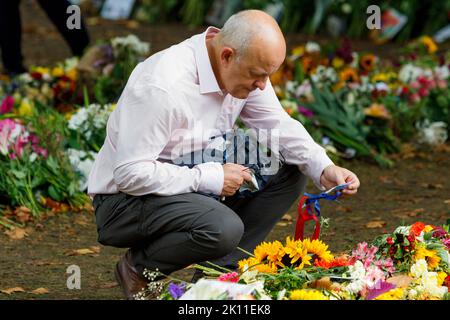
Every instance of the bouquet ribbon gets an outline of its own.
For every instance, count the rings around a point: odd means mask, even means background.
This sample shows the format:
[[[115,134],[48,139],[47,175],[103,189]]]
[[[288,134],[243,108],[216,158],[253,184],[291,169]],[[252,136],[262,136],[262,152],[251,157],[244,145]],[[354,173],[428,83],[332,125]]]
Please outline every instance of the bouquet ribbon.
[[[320,215],[320,207],[319,200],[322,199],[340,202],[336,199],[339,198],[342,194],[341,190],[345,189],[350,183],[346,183],[335,187],[329,191],[324,192],[319,194],[314,194],[306,193],[301,197],[298,208],[298,217],[296,225],[295,236],[295,240],[304,240],[304,226],[306,222],[310,220],[314,220],[316,224],[313,234],[312,239],[318,239],[320,234],[320,223],[319,219]],[[331,190],[337,192],[334,194],[330,194]]]

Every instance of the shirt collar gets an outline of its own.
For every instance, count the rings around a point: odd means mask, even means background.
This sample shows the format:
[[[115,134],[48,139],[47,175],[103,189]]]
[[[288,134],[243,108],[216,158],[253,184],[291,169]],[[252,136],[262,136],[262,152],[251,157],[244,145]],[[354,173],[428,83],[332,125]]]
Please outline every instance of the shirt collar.
[[[199,41],[196,46],[195,50],[195,54],[200,88],[200,93],[202,94],[216,92],[223,95],[213,71],[209,57],[208,52],[206,45],[206,34],[216,33],[220,31],[220,29],[213,27],[208,27],[204,33],[200,37]]]

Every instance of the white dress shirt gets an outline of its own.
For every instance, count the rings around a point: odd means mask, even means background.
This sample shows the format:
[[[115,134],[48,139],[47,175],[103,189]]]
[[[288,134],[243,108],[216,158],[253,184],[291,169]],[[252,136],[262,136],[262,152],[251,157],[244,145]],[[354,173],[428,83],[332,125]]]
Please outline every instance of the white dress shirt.
[[[91,198],[96,194],[109,194],[122,192],[136,196],[150,194],[166,196],[191,192],[201,192],[219,195],[223,189],[224,177],[222,165],[216,162],[203,163],[191,168],[178,166],[169,162],[180,155],[180,148],[184,150],[187,142],[191,148],[200,149],[206,146],[211,132],[224,133],[233,127],[238,116],[248,128],[259,129],[278,129],[279,148],[287,164],[297,165],[300,171],[312,179],[316,186],[321,189],[320,178],[323,169],[332,163],[323,148],[314,141],[300,122],[291,118],[282,107],[269,80],[263,90],[257,89],[251,92],[247,99],[237,99],[221,90],[215,77],[209,58],[205,38],[216,33],[220,30],[210,26],[204,33],[196,35],[180,43],[155,54],[136,66],[131,75],[115,109],[108,118],[106,139],[96,158],[88,179],[88,193]]]

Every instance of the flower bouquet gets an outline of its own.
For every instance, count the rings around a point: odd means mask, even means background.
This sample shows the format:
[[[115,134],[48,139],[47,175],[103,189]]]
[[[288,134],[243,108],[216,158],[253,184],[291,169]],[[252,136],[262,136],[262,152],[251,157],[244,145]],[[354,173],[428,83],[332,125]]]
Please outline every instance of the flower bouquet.
[[[292,240],[289,236],[284,243],[277,241],[260,243],[247,259],[241,260],[237,271],[225,270],[221,267],[212,264],[211,268],[195,265],[209,275],[207,279],[202,279],[193,285],[170,277],[158,299],[267,299],[290,300],[421,300],[450,299],[448,291],[450,286],[450,261],[449,255],[450,241],[449,224],[439,227],[418,222],[409,226],[400,226],[392,233],[379,236],[370,244],[363,242],[349,252],[333,255],[325,243],[317,239]]]

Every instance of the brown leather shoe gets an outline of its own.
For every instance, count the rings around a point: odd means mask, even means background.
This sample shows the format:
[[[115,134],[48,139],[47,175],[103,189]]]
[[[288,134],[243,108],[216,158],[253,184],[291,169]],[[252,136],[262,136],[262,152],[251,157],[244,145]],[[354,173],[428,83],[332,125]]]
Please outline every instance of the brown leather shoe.
[[[123,292],[125,296],[128,300],[134,300],[134,295],[141,291],[142,289],[146,287],[148,282],[146,278],[138,273],[134,265],[131,258],[131,253],[129,249],[116,265],[115,271],[115,275],[116,279],[121,287]]]

